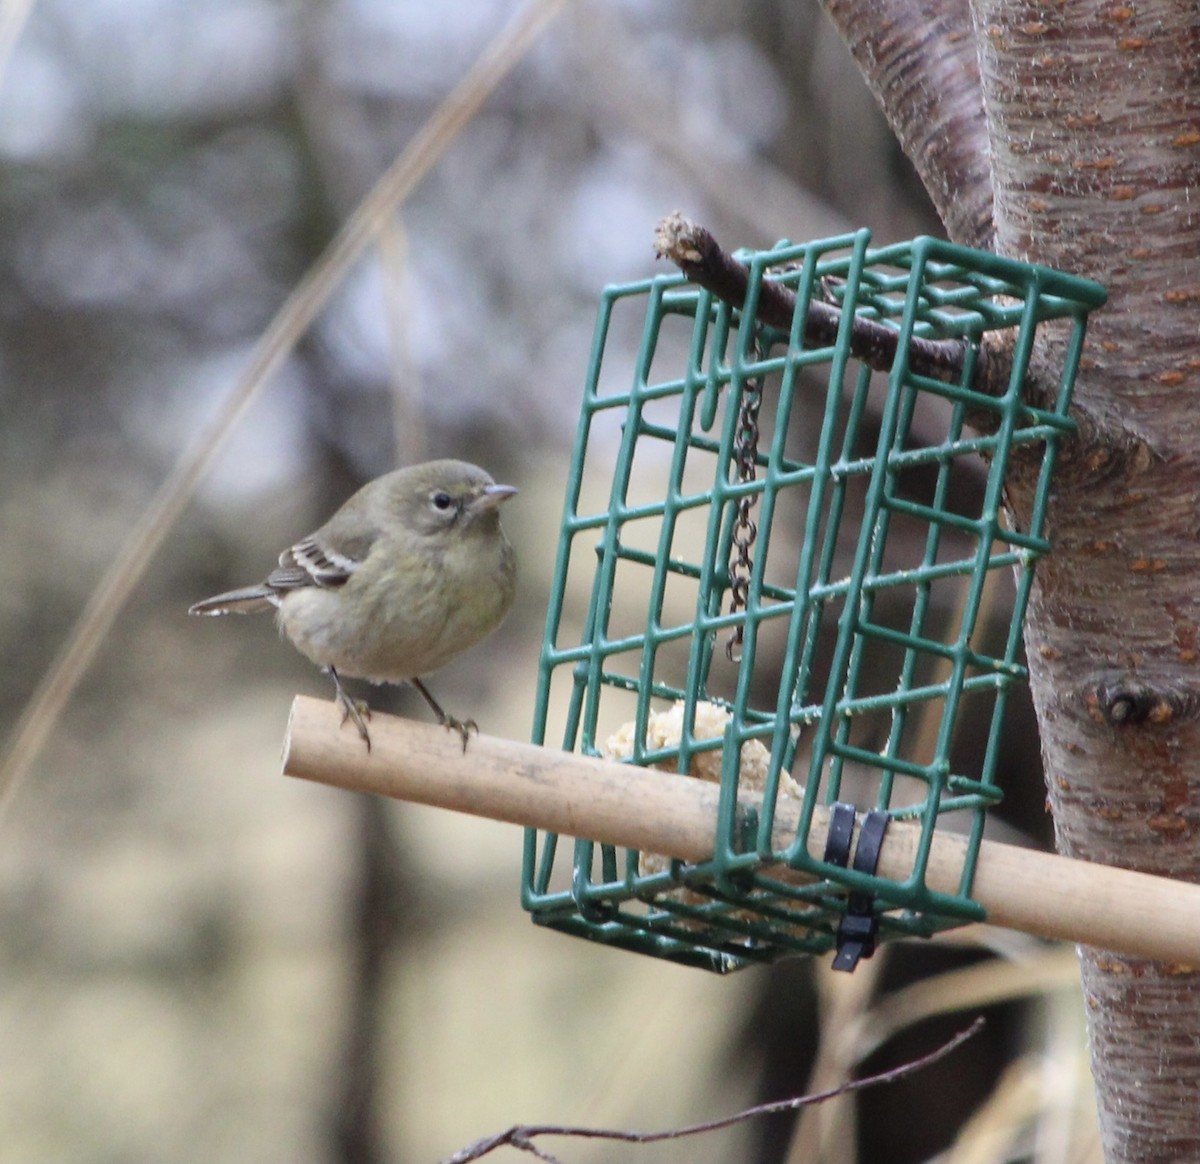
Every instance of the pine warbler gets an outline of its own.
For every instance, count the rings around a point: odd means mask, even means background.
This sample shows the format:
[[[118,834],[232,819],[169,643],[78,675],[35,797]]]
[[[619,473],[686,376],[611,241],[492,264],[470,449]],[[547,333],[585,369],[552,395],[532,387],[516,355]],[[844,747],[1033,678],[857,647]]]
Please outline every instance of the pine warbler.
[[[498,484],[479,467],[455,460],[438,460],[393,471],[360,488],[322,527],[280,554],[278,565],[261,584],[221,594],[192,605],[190,614],[254,613],[274,609],[280,629],[302,653],[332,676],[344,720],[352,719],[369,751],[368,706],[346,695],[340,675],[374,682],[411,683],[427,702],[441,724],[461,734],[464,751],[475,721],[457,719],[444,711],[420,679],[481,640],[499,625],[514,601],[516,569],[514,553],[500,525],[498,508],[518,490]]]

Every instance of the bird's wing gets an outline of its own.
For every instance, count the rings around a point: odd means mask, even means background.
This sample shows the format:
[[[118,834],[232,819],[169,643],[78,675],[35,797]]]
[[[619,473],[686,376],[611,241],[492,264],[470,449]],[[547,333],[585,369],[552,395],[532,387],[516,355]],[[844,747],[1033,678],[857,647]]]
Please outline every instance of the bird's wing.
[[[278,567],[268,576],[265,584],[273,590],[282,591],[308,586],[335,588],[344,584],[361,563],[362,557],[340,552],[331,547],[319,534],[314,534],[298,542],[280,555]]]

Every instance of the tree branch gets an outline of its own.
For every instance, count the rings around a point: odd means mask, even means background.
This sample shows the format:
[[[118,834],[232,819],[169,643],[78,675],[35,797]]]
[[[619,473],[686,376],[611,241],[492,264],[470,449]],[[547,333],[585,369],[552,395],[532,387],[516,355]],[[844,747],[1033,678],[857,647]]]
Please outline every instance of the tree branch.
[[[908,3],[881,0],[823,0],[823,7],[841,35],[909,160],[913,163],[952,241],[986,250],[994,250],[992,176],[988,129],[983,106],[975,33],[967,0],[918,0]]]
[[[551,1164],[560,1164],[555,1157],[538,1149],[532,1142],[534,1137],[550,1135],[611,1140],[628,1143],[643,1144],[674,1140],[719,1130],[753,1118],[795,1110],[847,1094],[903,1079],[932,1065],[950,1054],[982,1029],[985,1020],[980,1016],[967,1028],[930,1053],[892,1069],[813,1094],[757,1105],[731,1115],[679,1128],[650,1132],[603,1129],[564,1125],[515,1125],[501,1132],[477,1141],[444,1160],[441,1164],[468,1164],[505,1145],[528,1151]]]
[[[750,269],[721,248],[710,232],[676,212],[659,221],[655,236],[656,255],[670,260],[692,281],[734,307],[743,306],[750,281]],[[969,346],[962,340],[931,340],[913,336],[908,351],[909,365],[915,373],[946,383],[960,382]],[[897,331],[867,318],[854,318],[850,342],[850,353],[875,371],[890,372],[895,360],[900,339]],[[791,329],[797,298],[789,288],[773,280],[761,281],[757,313],[758,321],[786,333]],[[804,329],[804,341],[815,346],[828,346],[836,342],[843,313],[840,307],[813,299],[809,304]],[[989,360],[990,349],[980,346],[971,387],[995,396],[996,360]]]

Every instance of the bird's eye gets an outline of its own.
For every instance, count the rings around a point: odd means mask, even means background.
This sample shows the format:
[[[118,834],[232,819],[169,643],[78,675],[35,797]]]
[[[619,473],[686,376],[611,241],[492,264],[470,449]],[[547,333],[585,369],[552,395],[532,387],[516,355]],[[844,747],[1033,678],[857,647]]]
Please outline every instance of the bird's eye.
[[[439,491],[433,494],[431,499],[434,508],[444,513],[454,507],[454,503],[453,499],[448,493]]]

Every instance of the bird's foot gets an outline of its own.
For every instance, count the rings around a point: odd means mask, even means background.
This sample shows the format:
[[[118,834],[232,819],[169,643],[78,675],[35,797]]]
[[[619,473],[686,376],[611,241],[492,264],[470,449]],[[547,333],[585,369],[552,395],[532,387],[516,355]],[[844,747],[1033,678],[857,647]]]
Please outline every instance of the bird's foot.
[[[421,680],[414,676],[409,681],[424,699],[435,715],[439,724],[449,730],[455,731],[461,736],[463,750],[465,754],[469,737],[472,732],[478,734],[478,725],[473,719],[461,720],[446,713]]]
[[[349,720],[352,720],[369,753],[372,747],[366,722],[371,716],[370,708],[366,701],[353,698],[345,690],[336,671],[330,666],[326,671],[333,677],[336,693],[335,699],[342,710],[342,726]]]
[[[458,733],[462,741],[463,752],[466,752],[468,740],[471,733],[478,734],[478,725],[474,719],[460,720],[453,716],[443,714],[438,723],[447,729]]]
[[[371,748],[371,742],[366,723],[371,717],[371,710],[366,701],[352,698],[339,698],[338,701],[343,709],[342,722],[343,726],[349,719],[353,722],[360,736],[364,741],[369,752]]]

